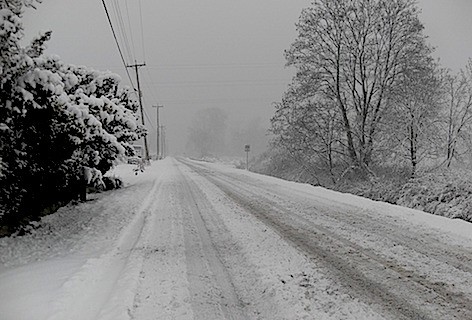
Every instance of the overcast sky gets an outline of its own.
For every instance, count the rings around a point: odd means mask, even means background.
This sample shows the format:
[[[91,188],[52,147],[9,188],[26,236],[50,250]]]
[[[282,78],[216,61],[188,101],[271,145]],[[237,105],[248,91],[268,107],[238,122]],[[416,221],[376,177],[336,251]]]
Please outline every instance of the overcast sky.
[[[160,111],[161,123],[166,125],[170,151],[182,152],[187,138],[187,129],[196,110],[211,107],[218,107],[226,111],[232,124],[260,117],[266,125],[273,113],[272,102],[279,101],[292,76],[292,71],[285,68],[283,52],[296,37],[295,24],[303,8],[311,5],[309,0],[106,0],[127,64],[145,62],[146,66],[140,69],[144,102],[148,116],[145,120],[153,125],[149,129],[150,136],[154,138],[156,112],[151,106],[157,104],[165,105]],[[40,30],[53,30],[53,36],[46,52],[59,55],[66,63],[89,66],[102,70],[110,70],[121,75],[125,84],[129,82],[108,24],[102,2],[97,0],[43,0],[36,10],[26,10],[25,17],[26,38],[30,39]],[[443,65],[456,70],[462,67],[472,55],[472,0],[420,0],[419,5],[422,10],[421,18],[425,25],[425,31]],[[127,41],[122,41],[120,24],[128,32]],[[115,12],[118,4],[121,14],[121,21]],[[134,82],[135,76],[134,70],[128,70]],[[151,151],[156,143],[151,139]]]

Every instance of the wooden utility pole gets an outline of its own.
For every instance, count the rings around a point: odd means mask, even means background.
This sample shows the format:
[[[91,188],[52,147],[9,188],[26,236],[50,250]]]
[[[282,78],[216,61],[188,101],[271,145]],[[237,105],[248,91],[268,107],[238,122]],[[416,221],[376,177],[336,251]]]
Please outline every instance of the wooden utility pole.
[[[162,125],[161,128],[161,140],[160,144],[161,148],[161,154],[162,158],[165,158],[166,154],[166,141],[165,137],[166,131],[165,132],[166,127]]]
[[[139,74],[139,69],[137,68],[145,66],[145,63],[139,64],[136,63],[136,60],[134,65],[128,65],[125,67],[130,68],[134,68],[136,73],[137,86],[138,94],[138,98],[140,107],[140,111],[141,115],[142,125],[145,126],[144,113],[142,102],[142,95],[140,87]],[[149,151],[147,141],[147,137],[146,135],[142,138],[144,139],[145,157],[146,160],[149,160]]]
[[[246,146],[245,144],[246,159],[246,170],[250,170],[248,168],[248,155],[250,151],[250,146],[248,143]]]
[[[156,115],[157,123],[157,134],[156,145],[157,149],[156,153],[157,161],[160,157],[160,133],[159,108],[163,108],[165,106],[161,105],[155,105],[157,106],[153,106],[157,111]]]

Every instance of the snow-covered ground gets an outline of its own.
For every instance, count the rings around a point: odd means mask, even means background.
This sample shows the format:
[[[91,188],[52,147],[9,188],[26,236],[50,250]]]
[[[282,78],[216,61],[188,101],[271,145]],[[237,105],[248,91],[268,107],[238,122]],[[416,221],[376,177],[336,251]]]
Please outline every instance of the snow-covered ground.
[[[123,189],[89,196],[89,201],[74,206],[70,205],[43,219],[27,235],[0,239],[0,319],[288,319],[472,319],[472,224],[307,185],[289,182],[232,168],[225,165],[168,158],[155,163],[142,174],[134,175],[130,165],[119,165],[114,172],[126,181]]]

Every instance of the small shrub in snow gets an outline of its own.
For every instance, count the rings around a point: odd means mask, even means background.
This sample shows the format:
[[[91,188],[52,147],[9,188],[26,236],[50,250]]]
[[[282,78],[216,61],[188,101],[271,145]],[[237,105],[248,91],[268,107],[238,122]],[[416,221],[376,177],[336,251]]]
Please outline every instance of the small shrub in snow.
[[[123,182],[121,178],[120,177],[112,176],[105,176],[104,175],[103,180],[105,186],[105,190],[109,190],[118,189],[122,187],[123,186]]]

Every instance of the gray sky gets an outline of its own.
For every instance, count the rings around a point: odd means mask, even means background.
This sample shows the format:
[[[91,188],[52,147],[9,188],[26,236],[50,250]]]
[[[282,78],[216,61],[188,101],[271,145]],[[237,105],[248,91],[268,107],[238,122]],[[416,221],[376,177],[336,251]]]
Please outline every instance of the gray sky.
[[[302,9],[310,4],[310,0],[152,0],[106,0],[117,33],[121,34],[113,4],[119,3],[122,15],[122,26],[128,31],[128,47],[120,40],[127,64],[146,61],[146,67],[140,69],[145,107],[153,126],[148,129],[151,137],[155,136],[155,110],[150,105],[163,104],[165,109],[160,109],[161,121],[167,127],[170,151],[181,152],[187,139],[187,128],[196,110],[208,107],[218,107],[226,111],[233,122],[248,121],[259,116],[267,125],[273,113],[272,103],[280,100],[284,91],[292,76],[292,71],[286,69],[283,54],[296,36],[295,25]],[[28,10],[25,15],[26,38],[29,39],[40,30],[53,30],[53,37],[48,46],[48,53],[57,54],[67,63],[90,66],[102,70],[110,70],[121,75],[125,83],[129,83],[100,0],[44,0],[37,10]],[[436,56],[440,58],[443,65],[456,70],[462,67],[472,55],[472,21],[469,17],[472,12],[472,0],[420,0],[419,5],[423,11],[421,17],[431,44],[436,47]],[[140,25],[139,2],[141,5],[143,34]],[[151,151],[155,146],[155,140],[150,139]],[[134,71],[129,70],[134,82]]]

